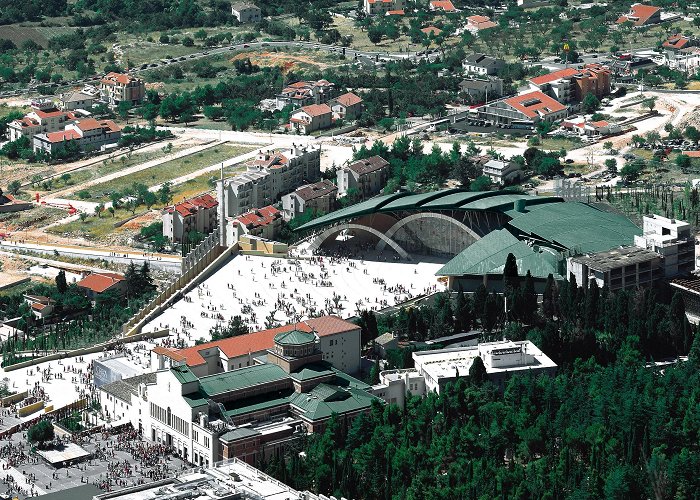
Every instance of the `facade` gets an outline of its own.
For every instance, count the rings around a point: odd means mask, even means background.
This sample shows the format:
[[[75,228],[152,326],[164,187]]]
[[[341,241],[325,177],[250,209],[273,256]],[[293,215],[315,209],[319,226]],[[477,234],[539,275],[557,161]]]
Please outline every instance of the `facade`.
[[[244,24],[260,22],[262,18],[261,9],[254,4],[246,3],[234,3],[232,6],[232,14],[238,21],[240,23]]]
[[[464,61],[462,65],[466,74],[491,75],[495,75],[502,69],[506,62],[502,59],[498,59],[479,53],[469,55]]]
[[[45,319],[51,316],[54,310],[55,304],[54,300],[44,296],[28,295],[23,295],[24,300],[29,306],[34,317],[39,320]]]
[[[232,238],[227,242],[229,245],[237,243],[242,236],[253,236],[269,240],[274,240],[281,231],[283,219],[281,212],[272,206],[268,206],[252,210],[236,217],[229,218],[227,221],[227,238]]]
[[[511,125],[526,124],[533,125],[541,121],[553,122],[565,118],[567,114],[567,107],[551,97],[539,91],[534,91],[514,97],[493,102],[478,108],[477,112],[480,119],[484,119],[499,124]]]
[[[204,194],[184,201],[165,208],[162,212],[163,232],[163,236],[175,243],[187,241],[187,237],[190,233],[195,232],[206,234],[210,233],[217,227],[217,213],[218,201],[208,194]]]
[[[635,245],[655,252],[663,257],[663,271],[666,278],[682,275],[687,276],[695,270],[695,240],[691,230],[691,226],[686,222],[655,215],[643,216],[643,234],[635,237]]]
[[[294,145],[290,149],[273,151],[260,151],[256,159],[249,163],[247,172],[218,182],[218,191],[222,191],[223,207],[225,217],[232,217],[256,208],[270,205],[278,201],[281,195],[288,193],[307,183],[317,181],[320,177],[320,147],[309,146],[305,147]]]
[[[488,17],[480,15],[474,15],[467,17],[467,22],[466,29],[471,32],[475,34],[482,30],[489,29],[499,26]]]
[[[600,288],[606,287],[611,291],[623,289],[649,288],[655,285],[665,275],[661,256],[656,252],[634,246],[627,246],[610,250],[567,258],[567,273],[575,279],[578,285],[588,289],[590,280],[596,280]]]
[[[361,115],[363,110],[363,99],[352,93],[346,93],[330,101],[330,106],[333,114],[333,118],[337,119],[350,120],[350,121],[358,119]]]
[[[358,190],[362,198],[368,198],[378,194],[385,185],[388,180],[390,173],[390,163],[378,156],[374,156],[363,160],[359,160],[337,171],[337,183],[339,196],[345,196],[351,188]]]
[[[489,177],[494,184],[506,185],[514,182],[522,178],[523,174],[521,166],[515,162],[492,159],[484,164],[483,169],[483,174]]]
[[[94,301],[98,295],[108,291],[115,292],[121,295],[125,294],[127,290],[127,283],[123,275],[117,273],[105,272],[93,272],[78,282],[77,283],[78,288],[84,292],[89,300]]]
[[[295,109],[312,104],[322,104],[328,102],[336,93],[334,85],[326,80],[319,80],[315,81],[297,81],[286,86],[281,93],[276,96],[275,101],[276,109],[280,110],[289,105]]]
[[[98,121],[92,118],[86,118],[67,125],[63,131],[37,134],[33,139],[33,151],[38,152],[43,151],[49,154],[53,154],[60,150],[64,149],[68,141],[75,141],[81,152],[98,151],[117,145],[121,136],[121,128],[110,120]]]
[[[317,214],[321,214],[330,213],[334,208],[338,190],[337,186],[328,180],[324,179],[316,183],[303,186],[288,194],[282,197],[283,214],[285,219],[289,220],[309,210]]]
[[[567,68],[529,79],[532,90],[539,90],[549,95],[562,103],[581,102],[589,92],[599,99],[609,94],[611,89],[610,80],[611,74],[610,70],[598,64],[588,64],[583,69]]]
[[[80,109],[86,110],[91,108],[96,102],[99,96],[97,93],[89,93],[84,90],[82,91],[73,91],[62,94],[60,98],[60,103],[62,111],[72,111]]]
[[[373,393],[387,402],[403,406],[406,393],[420,396],[424,396],[431,392],[440,393],[448,383],[456,382],[460,378],[468,377],[472,364],[477,357],[481,358],[485,368],[487,376],[502,392],[509,378],[518,374],[528,374],[553,376],[556,372],[557,366],[553,361],[530,341],[516,341],[504,340],[495,342],[483,343],[473,346],[414,352],[413,357],[415,368],[411,369],[385,371],[380,373],[380,384],[372,387]]]
[[[674,292],[678,291],[682,294],[683,300],[685,306],[686,316],[690,322],[696,325],[700,324],[700,278],[694,277],[690,278],[676,278],[671,280],[669,284]]]
[[[35,135],[56,132],[63,130],[67,125],[73,123],[77,119],[76,115],[70,112],[62,111],[58,110],[52,102],[48,100],[33,100],[30,105],[32,110],[21,119],[11,121],[8,125],[8,128],[10,141],[14,141],[24,136],[32,140]]]
[[[651,25],[661,23],[661,15],[662,9],[654,6],[638,3],[632,5],[628,14],[620,16],[616,22],[618,25],[628,21],[632,23],[636,27]]]
[[[290,127],[292,130],[302,134],[308,134],[314,131],[324,129],[331,127],[333,114],[331,107],[326,104],[312,104],[301,108],[292,113],[290,119]]]
[[[468,95],[473,101],[485,101],[489,98],[496,98],[502,96],[503,92],[503,80],[497,77],[481,76],[482,77],[470,76],[461,81],[459,85],[461,93]]]
[[[373,344],[374,352],[383,359],[386,358],[387,350],[398,349],[398,338],[391,332],[387,332],[374,339]]]
[[[700,47],[692,46],[694,47],[683,48],[677,51],[667,51],[666,58],[666,64],[669,68],[683,71],[687,73],[695,73],[700,67]]]
[[[363,7],[365,14],[370,16],[377,15],[383,16],[390,12],[403,11],[406,7],[406,0],[364,0]]]
[[[100,90],[102,97],[110,107],[117,107],[121,101],[126,101],[133,105],[137,105],[143,101],[145,97],[145,85],[144,81],[131,75],[112,72],[109,72],[100,82]]]

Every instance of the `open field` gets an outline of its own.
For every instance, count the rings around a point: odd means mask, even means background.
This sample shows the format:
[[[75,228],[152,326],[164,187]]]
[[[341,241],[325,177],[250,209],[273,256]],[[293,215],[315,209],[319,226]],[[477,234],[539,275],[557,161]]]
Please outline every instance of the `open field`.
[[[209,172],[175,186],[172,189],[174,199],[178,200],[184,198],[189,198],[204,192],[213,190],[214,189],[210,179],[214,178],[218,178],[218,172]],[[224,168],[224,175],[230,175],[236,172],[243,172],[246,168],[242,163]]]
[[[29,106],[9,106],[3,103],[0,107],[0,118],[3,118],[13,112],[18,111],[16,112],[26,113],[30,111]]]
[[[159,165],[122,177],[86,188],[92,200],[107,200],[110,192],[119,191],[136,183],[153,186],[190,173],[233,157],[253,150],[253,147],[223,144],[189,156],[169,161]]]
[[[114,227],[114,223],[132,216],[132,213],[124,209],[117,209],[113,218],[109,212],[105,212],[99,217],[91,215],[84,221],[79,220],[73,221],[47,229],[48,233],[78,238],[83,238],[87,240],[104,242],[107,236],[113,234],[125,234],[129,237],[134,233],[133,229],[124,226],[117,228]],[[145,207],[138,207],[137,212],[145,210]]]
[[[0,27],[0,38],[11,40],[17,47],[21,47],[24,42],[31,40],[45,48],[46,48],[50,39],[60,35],[73,32],[76,29],[72,27],[53,27],[31,26],[24,26],[4,25]]]
[[[45,226],[69,216],[65,210],[48,207],[36,207],[29,210],[4,214],[0,214],[0,230],[5,231],[15,231],[32,227],[40,227]]]
[[[547,137],[542,139],[539,148],[546,150],[559,150],[564,149],[568,151],[582,147],[583,144],[579,141],[563,137]]]

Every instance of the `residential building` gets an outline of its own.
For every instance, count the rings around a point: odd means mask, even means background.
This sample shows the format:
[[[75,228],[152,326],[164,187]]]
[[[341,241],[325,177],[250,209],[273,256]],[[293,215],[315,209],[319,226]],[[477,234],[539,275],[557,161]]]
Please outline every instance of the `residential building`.
[[[447,13],[452,13],[457,11],[451,0],[430,0],[429,7],[431,11],[439,11]]]
[[[572,68],[563,69],[547,74],[529,79],[531,89],[542,91],[562,103],[581,102],[587,94],[591,93],[599,99],[609,94],[611,89],[610,80],[611,73],[609,69],[599,64],[587,64],[582,69]]]
[[[626,289],[649,288],[655,285],[665,275],[661,255],[653,251],[635,246],[624,246],[610,250],[567,258],[567,273],[575,279],[577,284],[585,289],[589,287],[590,281],[595,280],[600,288],[606,287],[611,291]]]
[[[93,118],[84,118],[67,125],[63,131],[37,134],[33,139],[33,151],[38,152],[43,151],[52,154],[64,148],[68,141],[75,141],[81,152],[101,151],[117,145],[121,136],[121,128],[111,120],[104,120],[98,121]]]
[[[406,7],[406,0],[364,0],[363,9],[366,15],[372,16],[375,15],[385,15],[390,12],[400,11],[404,11]]]
[[[300,108],[292,113],[290,119],[290,128],[295,131],[302,134],[308,134],[314,131],[329,128],[332,124],[332,109],[326,104],[313,104]]]
[[[536,91],[492,102],[477,109],[477,113],[480,119],[484,119],[494,123],[512,126],[534,125],[540,121],[553,122],[565,118],[567,114],[567,107],[551,97],[539,91]]]
[[[145,84],[143,80],[128,74],[109,72],[100,82],[100,90],[102,97],[110,107],[116,107],[123,101],[128,102],[132,105],[137,105],[143,101],[145,97]]]
[[[483,165],[483,175],[488,176],[494,184],[507,185],[520,180],[523,176],[522,166],[514,162],[492,159]]]
[[[661,15],[662,9],[654,6],[637,3],[631,6],[628,14],[620,16],[616,22],[618,25],[628,21],[632,23],[636,27],[651,25],[661,23]]]
[[[335,207],[335,203],[338,191],[337,186],[329,180],[324,179],[316,183],[305,185],[282,197],[283,214],[285,219],[289,220],[308,211],[318,214],[323,214],[330,213]]]
[[[676,52],[686,48],[697,47],[700,43],[700,39],[694,37],[690,37],[680,34],[670,35],[667,40],[663,42],[662,47],[665,49]]]
[[[41,296],[25,294],[23,297],[25,301],[29,306],[33,315],[36,319],[41,320],[48,318],[53,314],[56,302],[56,301],[45,296]]]
[[[677,51],[667,51],[666,56],[666,64],[670,69],[674,69],[686,72],[686,73],[695,74],[700,66],[700,47],[692,46],[683,48]]]
[[[478,32],[487,29],[495,28],[499,25],[494,22],[487,16],[478,15],[475,15],[467,17],[467,22],[466,29],[474,34],[478,34]]]
[[[361,115],[363,111],[363,99],[353,93],[347,93],[333,99],[329,103],[333,114],[333,118],[352,121],[358,119]]]
[[[496,75],[504,66],[506,62],[502,59],[498,59],[479,53],[475,53],[466,57],[462,65],[465,72],[469,74],[490,75]]]
[[[277,109],[280,110],[289,105],[295,109],[312,104],[322,104],[328,102],[336,93],[334,85],[326,80],[319,80],[315,81],[297,81],[286,86],[281,93],[277,95],[275,100]]]
[[[226,217],[232,217],[256,208],[270,205],[278,201],[281,195],[291,192],[298,187],[307,183],[317,181],[320,177],[320,147],[293,145],[289,150],[266,151],[261,150],[255,160],[248,164],[248,172],[218,181],[218,191],[223,190],[222,196],[224,213]]]
[[[387,332],[374,339],[373,344],[373,349],[375,353],[379,356],[384,359],[386,358],[387,352],[389,350],[398,348],[398,338],[393,332]]]
[[[470,98],[472,102],[483,102],[489,99],[494,99],[502,96],[503,92],[503,80],[497,77],[489,76],[469,76],[461,81],[459,85],[461,93],[466,94]]]
[[[405,11],[403,10],[391,10],[386,12],[385,16],[403,16],[405,15]]]
[[[127,281],[123,275],[116,273],[99,271],[101,272],[94,272],[85,277],[77,283],[77,287],[84,292],[89,300],[94,301],[100,294],[110,291],[123,296],[127,290]]]
[[[442,32],[442,30],[433,25],[422,28],[421,31],[422,32],[429,37],[431,35],[435,37],[439,36]]]
[[[574,121],[567,120],[562,122],[561,126],[563,129],[575,132],[583,136],[583,135],[591,137],[614,135],[622,132],[622,128],[619,124],[610,122],[603,120],[588,122],[584,120]]]
[[[35,135],[61,131],[69,124],[73,123],[77,118],[75,114],[71,112],[61,111],[57,109],[52,101],[44,99],[32,100],[30,104],[31,110],[21,119],[11,121],[8,125],[9,137],[11,141],[17,140],[21,137],[28,137],[31,141]]]
[[[425,396],[431,392],[440,393],[448,383],[454,383],[460,378],[468,377],[473,362],[478,356],[482,360],[488,379],[496,385],[500,391],[504,390],[507,382],[513,375],[526,374],[554,376],[558,366],[531,341],[516,341],[504,340],[493,342],[483,343],[473,346],[414,352],[412,355],[415,368],[409,369],[384,371],[380,373],[380,384],[373,386],[373,393],[387,402],[403,406],[406,392],[419,396]]]
[[[255,23],[260,22],[262,18],[261,9],[255,5],[250,3],[241,2],[232,4],[232,15],[242,24]]]
[[[96,103],[99,98],[99,91],[91,92],[85,89],[78,91],[71,91],[60,95],[60,103],[62,111],[89,110]]]
[[[345,196],[349,190],[353,189],[357,190],[362,198],[369,198],[379,193],[386,184],[390,175],[390,163],[379,156],[371,156],[373,157],[357,161],[347,166],[340,168],[337,172],[337,183],[339,196]]]
[[[662,256],[664,274],[666,278],[682,275],[690,275],[695,269],[695,239],[689,223],[656,215],[643,216],[643,234],[635,237],[634,242],[636,246],[653,251]]]
[[[192,198],[188,199],[165,208],[162,212],[163,232],[163,236],[175,243],[180,243],[184,241],[188,241],[188,236],[193,233],[209,234],[217,227],[217,208],[219,204],[217,200],[209,194],[205,194]]]
[[[269,240],[274,240],[280,232],[283,220],[282,213],[271,205],[266,207],[258,208],[237,216],[233,217],[227,219],[227,238],[232,238],[226,243],[230,245],[237,243],[242,236],[253,236]]]

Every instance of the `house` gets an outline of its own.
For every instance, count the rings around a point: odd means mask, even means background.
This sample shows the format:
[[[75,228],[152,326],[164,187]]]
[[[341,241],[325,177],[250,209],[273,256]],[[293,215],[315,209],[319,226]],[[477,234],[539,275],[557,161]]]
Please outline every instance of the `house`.
[[[387,350],[398,349],[398,338],[391,332],[387,332],[374,339],[373,343],[373,347],[375,354],[379,356],[383,359],[385,359],[387,354]]]
[[[457,12],[457,10],[451,1],[452,0],[430,0],[429,7],[431,11],[439,11],[449,13]]]
[[[31,110],[23,118],[11,121],[8,125],[9,137],[12,142],[22,137],[28,137],[31,141],[35,135],[61,131],[69,124],[74,122],[78,117],[72,112],[62,111],[58,110],[52,101],[44,99],[32,100],[30,104]]]
[[[279,233],[282,227],[283,218],[281,212],[272,206],[268,206],[257,209],[255,209],[235,217],[227,218],[227,235],[231,236],[233,244],[239,241],[242,236],[250,235],[268,240],[274,240]]]
[[[541,121],[553,122],[565,118],[567,113],[567,107],[551,97],[539,91],[535,91],[490,103],[477,109],[477,113],[480,119],[487,120],[497,124],[512,126],[526,125],[531,126]]]
[[[76,284],[78,288],[84,292],[89,300],[94,301],[98,295],[108,291],[114,292],[120,295],[125,295],[127,288],[127,282],[124,276],[118,273],[104,272],[100,271],[91,273]]]
[[[45,319],[51,316],[55,307],[56,301],[45,296],[41,296],[25,294],[23,297],[25,301],[30,307],[32,313],[35,318],[41,320]]]
[[[563,103],[581,102],[589,92],[599,99],[609,94],[611,89],[611,73],[609,69],[599,64],[587,64],[582,69],[570,68],[558,70],[545,75],[534,77],[529,80],[532,89],[541,91]]]
[[[493,28],[498,26],[498,24],[494,22],[487,16],[478,15],[475,15],[467,17],[467,22],[466,29],[476,35],[479,31]]]
[[[654,6],[638,3],[632,5],[628,14],[619,17],[616,22],[618,25],[628,21],[632,23],[636,27],[661,23],[661,15],[662,9]]]
[[[232,4],[232,14],[240,24],[256,23],[262,20],[261,9],[255,5],[250,3],[241,2]]]
[[[217,192],[220,192],[219,199],[224,199],[224,208],[226,216],[235,216],[256,208],[269,205],[278,201],[280,196],[290,192],[300,186],[320,179],[320,148],[311,146],[304,147],[297,145],[292,145],[290,149],[280,150],[260,151],[256,158],[247,164],[248,172],[217,182]]]
[[[192,198],[188,199],[165,208],[162,212],[163,232],[163,236],[175,243],[179,243],[184,241],[188,241],[188,236],[194,232],[204,234],[210,233],[217,227],[217,213],[218,201],[209,194],[205,194]]]
[[[379,193],[387,183],[390,173],[390,163],[379,156],[371,156],[373,157],[357,161],[349,165],[339,169],[337,173],[337,183],[339,196],[345,196],[349,190],[353,189],[357,190],[363,199],[371,197]]]
[[[403,16],[405,15],[405,11],[403,10],[391,10],[386,12],[385,16]]]
[[[497,77],[489,76],[469,76],[460,82],[459,86],[461,94],[465,94],[474,102],[481,102],[499,97],[503,94],[503,80]]]
[[[95,104],[99,97],[98,93],[89,92],[85,90],[80,91],[73,91],[61,94],[60,98],[61,108],[63,111],[86,110],[90,109]]]
[[[101,79],[100,84],[100,90],[102,97],[110,107],[114,108],[118,106],[120,102],[128,102],[132,105],[137,105],[143,101],[145,97],[145,84],[143,80],[128,74],[110,72]]]
[[[477,53],[469,55],[464,61],[462,65],[465,72],[468,73],[473,73],[481,75],[495,75],[506,65],[504,60],[491,57],[484,54]]]
[[[326,104],[312,104],[301,108],[291,114],[290,121],[290,128],[295,131],[301,134],[308,134],[314,131],[329,128],[332,124],[332,109]]]
[[[385,15],[390,12],[404,11],[406,7],[406,0],[364,0],[363,7],[364,13],[369,16],[380,15]]]
[[[439,36],[442,32],[442,30],[434,26],[430,26],[426,27],[421,29],[421,30],[425,35],[430,36],[432,36],[431,35],[435,37]]]
[[[338,190],[337,186],[329,180],[325,179],[316,183],[303,186],[286,195],[282,196],[282,202],[284,219],[289,220],[308,211],[318,214],[323,214],[330,213],[334,208]]]
[[[300,81],[289,84],[276,97],[275,101],[276,109],[280,110],[289,105],[296,109],[306,105],[326,103],[335,95],[335,85],[325,80],[319,80],[317,81]]]
[[[518,164],[514,162],[491,159],[483,165],[483,175],[488,176],[494,184],[505,185],[510,184],[519,180],[523,177],[522,167]]]
[[[33,137],[33,152],[43,151],[51,155],[63,149],[69,141],[75,141],[81,152],[98,151],[117,145],[121,136],[121,128],[110,120],[98,121],[92,118],[84,118],[67,125],[63,131],[38,134]]]
[[[361,116],[363,109],[363,99],[353,93],[346,93],[330,101],[330,106],[333,113],[333,117],[337,119],[350,120],[356,120]]]

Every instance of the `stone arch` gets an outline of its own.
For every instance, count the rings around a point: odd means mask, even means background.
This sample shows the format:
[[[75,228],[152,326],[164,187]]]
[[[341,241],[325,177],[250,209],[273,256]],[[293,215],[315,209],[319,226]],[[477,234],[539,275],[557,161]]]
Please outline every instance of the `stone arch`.
[[[382,249],[386,247],[387,244],[403,258],[405,259],[409,259],[408,253],[399,245],[380,231],[372,227],[354,223],[345,223],[340,225],[329,227],[315,237],[310,245],[309,250],[314,251],[318,249],[326,240],[344,230],[352,229],[367,232],[379,238],[380,242],[384,242]]]
[[[481,237],[469,227],[463,223],[445,214],[433,212],[418,212],[410,215],[396,222],[385,234],[389,242],[390,241],[394,241],[393,238],[396,233],[403,227],[413,221],[425,218],[434,218],[444,220],[456,226],[471,236],[478,241]],[[388,241],[384,239],[380,239],[375,248],[379,251],[383,251]]]

